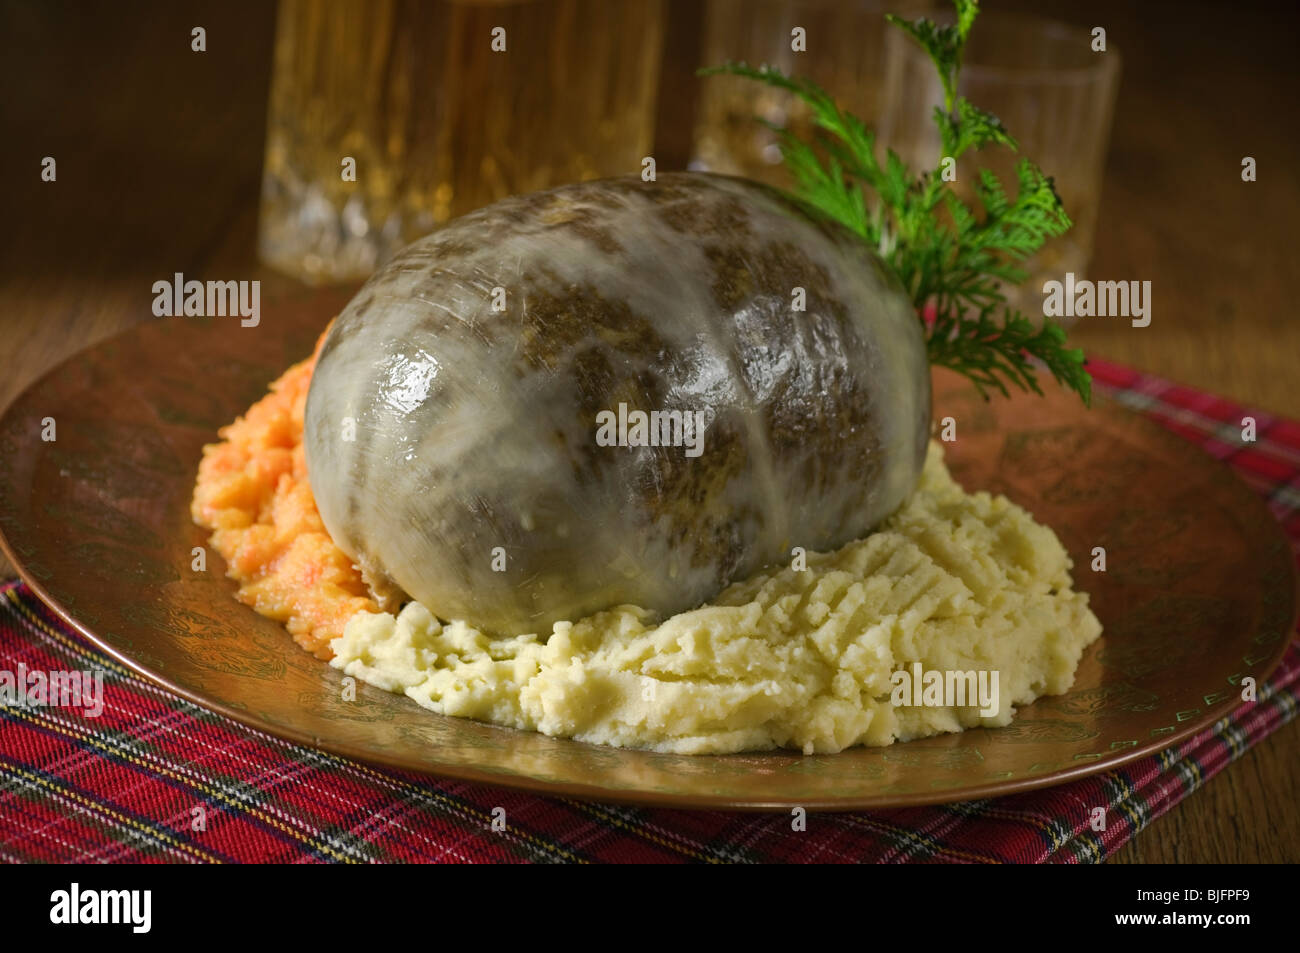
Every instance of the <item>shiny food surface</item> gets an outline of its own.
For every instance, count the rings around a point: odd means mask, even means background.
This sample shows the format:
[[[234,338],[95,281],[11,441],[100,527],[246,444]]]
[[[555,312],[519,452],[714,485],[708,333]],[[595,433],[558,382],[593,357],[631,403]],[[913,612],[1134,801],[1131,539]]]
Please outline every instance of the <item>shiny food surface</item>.
[[[673,172],[647,184],[637,177],[597,181],[513,198],[465,216],[407,248],[371,279],[343,311],[323,346],[306,411],[307,462],[324,524],[380,591],[399,588],[446,619],[465,619],[498,632],[549,631],[551,624],[628,602],[666,614],[698,606],[735,580],[789,558],[792,548],[829,549],[863,535],[901,503],[919,476],[929,424],[930,387],[921,330],[906,299],[862,242],[761,185],[719,176]],[[601,417],[633,412],[680,414],[703,423],[702,441],[639,447],[629,426],[625,445],[603,445],[598,431]]]
[[[347,703],[343,677],[294,645],[281,626],[238,603],[219,557],[209,553],[207,571],[193,570],[193,547],[206,545],[208,532],[192,523],[190,503],[202,447],[266,391],[267,384],[307,353],[339,302],[324,297],[280,303],[252,342],[247,330],[180,318],[143,325],[74,357],[38,382],[0,418],[0,527],[6,554],[47,602],[116,659],[190,699],[264,731],[366,762],[561,795],[680,807],[881,808],[994,796],[1102,771],[1178,743],[1237,707],[1242,676],[1264,679],[1284,652],[1295,618],[1296,572],[1288,541],[1258,495],[1200,449],[1107,402],[1090,411],[1057,390],[985,404],[963,380],[935,375],[935,416],[953,415],[967,424],[947,456],[953,474],[964,486],[1004,493],[1057,533],[1078,568],[1089,564],[1091,547],[1106,546],[1110,569],[1084,582],[1106,634],[1084,653],[1071,693],[1026,707],[1011,726],[823,757],[790,753],[697,757],[603,748],[423,712],[406,700],[362,684]],[[31,438],[47,414],[61,422],[54,444]]]

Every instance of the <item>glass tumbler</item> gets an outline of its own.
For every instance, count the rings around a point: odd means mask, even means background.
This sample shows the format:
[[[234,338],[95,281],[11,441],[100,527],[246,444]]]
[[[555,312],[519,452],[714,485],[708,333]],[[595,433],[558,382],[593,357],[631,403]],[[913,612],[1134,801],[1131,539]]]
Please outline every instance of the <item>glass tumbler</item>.
[[[259,229],[259,253],[265,262],[312,283],[363,278],[393,252],[453,217],[512,194],[641,169],[641,157],[651,154],[655,105],[663,38],[663,0],[610,3],[605,0],[281,0],[274,54]]]
[[[1051,178],[1074,225],[1066,235],[1048,241],[1023,267],[1030,277],[1018,288],[1004,289],[1011,304],[1032,319],[1042,319],[1043,283],[1072,271],[1078,279],[1085,275],[1092,252],[1103,172],[1120,72],[1120,53],[1107,43],[1105,51],[1094,51],[1091,31],[1031,16],[985,13],[976,20],[968,39],[958,83],[958,93],[1001,119],[1019,145],[1018,153],[997,145],[966,154],[958,163],[954,191],[965,201],[973,204],[977,167],[985,167],[997,174],[1010,196],[1016,193],[1015,165],[1021,157],[1029,157]],[[891,147],[914,169],[938,167],[941,158],[939,137],[931,113],[945,101],[938,74],[925,52],[901,31],[892,29],[886,40],[886,73],[880,135],[881,147]],[[930,14],[932,20],[952,22],[950,13]]]
[[[706,0],[701,65],[716,66],[728,61],[776,67],[786,74],[810,78],[870,126],[879,118],[885,69],[884,42],[890,27],[884,18],[887,11],[904,15],[923,7],[917,0]],[[793,183],[783,166],[775,134],[754,119],[758,117],[806,137],[813,130],[807,108],[792,95],[737,76],[701,77],[691,168],[749,177],[788,189]],[[803,50],[795,51],[793,32],[798,26],[804,30]]]

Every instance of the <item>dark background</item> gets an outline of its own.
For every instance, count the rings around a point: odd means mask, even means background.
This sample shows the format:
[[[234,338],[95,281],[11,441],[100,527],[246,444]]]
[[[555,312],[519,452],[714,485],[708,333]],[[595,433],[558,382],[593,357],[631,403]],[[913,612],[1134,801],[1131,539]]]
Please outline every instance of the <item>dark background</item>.
[[[58,323],[61,341],[83,345],[120,326],[125,313],[146,318],[149,287],[136,276],[176,272],[251,275],[275,4],[234,0],[227,2],[0,2],[0,122],[5,144],[0,156],[5,215],[0,237],[0,323],[18,379],[0,380],[0,402],[20,383],[62,355],[43,334],[28,340],[33,323]],[[1102,25],[1124,58],[1091,273],[1113,279],[1152,280],[1153,325],[1137,330],[1115,321],[1082,322],[1075,339],[1088,350],[1282,414],[1300,414],[1291,378],[1300,347],[1300,327],[1290,302],[1300,272],[1295,253],[1300,195],[1296,167],[1300,136],[1296,121],[1298,4],[1141,1],[988,0],[985,9],[1031,11],[1088,27]],[[656,144],[660,168],[681,167],[689,147],[700,2],[673,0]],[[58,157],[57,188],[39,181],[39,161],[44,154]],[[207,27],[208,53],[191,53],[188,33],[194,24]],[[1241,183],[1239,165],[1244,154],[1257,158],[1259,182]]]
[[[253,255],[275,7],[269,2],[33,2],[0,2],[0,405],[66,355],[150,315],[152,280],[170,273],[263,279],[263,317],[279,298],[304,295],[303,287],[258,265]],[[1274,412],[1300,417],[1296,384],[1300,329],[1292,299],[1297,283],[1298,154],[1296,41],[1300,4],[1252,2],[989,0],[984,9],[1025,11],[1107,31],[1108,43],[1122,52],[1123,67],[1091,271],[1098,278],[1152,280],[1153,323],[1137,330],[1124,321],[1084,319],[1071,336],[1089,351]],[[1291,725],[1251,752],[1116,856],[1117,861],[1281,860],[1300,839],[1300,725]],[[660,169],[683,167],[689,145],[701,5],[693,0],[672,0],[655,149]],[[40,160],[47,154],[57,158],[58,183],[40,181]],[[207,29],[207,53],[190,52],[190,28]],[[1241,182],[1241,158],[1257,158],[1258,182]]]

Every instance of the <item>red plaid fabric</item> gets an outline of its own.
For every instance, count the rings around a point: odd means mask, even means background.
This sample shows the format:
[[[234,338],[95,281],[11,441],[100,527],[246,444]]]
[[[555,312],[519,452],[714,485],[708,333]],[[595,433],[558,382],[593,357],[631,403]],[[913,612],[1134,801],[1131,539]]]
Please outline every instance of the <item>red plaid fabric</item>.
[[[556,799],[372,768],[250,730],[168,693],[113,661],[65,628],[22,584],[0,586],[0,670],[104,670],[105,709],[97,720],[62,708],[0,708],[0,858],[6,861],[145,862],[380,862],[384,861],[709,862],[822,861],[1099,862],[1264,737],[1294,717],[1300,697],[1300,650],[1295,642],[1254,705],[1244,707],[1192,740],[1116,771],[1050,789],[997,799],[903,810],[810,816],[806,832],[791,832],[789,816],[645,809]],[[1264,497],[1300,552],[1300,425],[1112,364],[1092,361],[1097,388],[1225,459]],[[1245,415],[1255,417],[1258,440],[1245,449],[1236,438]],[[1108,804],[1106,832],[1093,832],[1088,823],[1090,808]],[[503,833],[490,830],[494,807],[504,807],[510,822]]]

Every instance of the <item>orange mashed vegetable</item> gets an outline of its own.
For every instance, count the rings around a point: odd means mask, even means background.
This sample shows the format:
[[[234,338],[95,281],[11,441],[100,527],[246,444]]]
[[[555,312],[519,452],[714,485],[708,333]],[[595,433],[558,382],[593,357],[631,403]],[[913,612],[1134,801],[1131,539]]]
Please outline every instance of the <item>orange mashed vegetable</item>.
[[[359,611],[379,612],[359,572],[345,554],[334,545],[320,518],[308,480],[303,441],[304,408],[316,355],[289,368],[244,415],[218,432],[223,441],[205,447],[190,511],[196,523],[213,531],[209,542],[226,561],[229,576],[239,583],[238,598],[261,614],[284,624],[297,643],[321,659],[333,658],[330,642],[342,634],[346,621]]]

